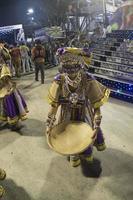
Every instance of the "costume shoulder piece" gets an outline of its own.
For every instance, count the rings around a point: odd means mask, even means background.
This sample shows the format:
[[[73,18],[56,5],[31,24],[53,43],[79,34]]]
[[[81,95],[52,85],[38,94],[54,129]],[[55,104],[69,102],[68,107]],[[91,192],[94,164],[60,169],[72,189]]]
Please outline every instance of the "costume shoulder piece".
[[[59,99],[61,88],[61,84],[60,86],[61,82],[62,76],[60,73],[56,75],[52,84],[49,90],[48,97],[49,103],[53,106],[55,107],[59,105]]]
[[[107,102],[108,99],[110,94],[110,90],[105,86],[103,85],[95,79],[92,75],[87,72],[86,75],[86,82],[87,80],[86,86],[86,90],[87,96],[90,101],[91,104],[93,108],[98,108],[104,104],[106,102]]]

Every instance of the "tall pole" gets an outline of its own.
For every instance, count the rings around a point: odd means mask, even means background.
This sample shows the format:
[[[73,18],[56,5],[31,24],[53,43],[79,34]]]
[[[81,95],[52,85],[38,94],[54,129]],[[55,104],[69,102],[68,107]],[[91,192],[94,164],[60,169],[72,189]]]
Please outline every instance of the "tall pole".
[[[76,27],[78,32],[79,30],[79,19],[78,14],[80,5],[79,7],[79,0],[77,0],[77,4],[76,17]]]
[[[113,6],[113,11],[115,11],[115,0],[112,0]]]
[[[104,21],[103,19],[105,28],[107,25],[106,21],[107,23],[107,15],[106,4],[106,0],[103,0],[103,17]]]

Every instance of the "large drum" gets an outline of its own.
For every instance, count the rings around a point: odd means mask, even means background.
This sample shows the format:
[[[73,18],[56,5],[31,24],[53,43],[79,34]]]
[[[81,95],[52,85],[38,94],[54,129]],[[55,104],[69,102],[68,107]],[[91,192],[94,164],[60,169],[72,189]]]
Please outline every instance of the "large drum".
[[[62,123],[58,125],[53,128],[48,136],[47,140],[50,147],[50,148],[59,153],[63,155],[72,155],[81,153],[87,149],[93,143],[95,139],[95,133],[92,129],[87,123],[81,122],[76,122],[72,121],[68,123]]]

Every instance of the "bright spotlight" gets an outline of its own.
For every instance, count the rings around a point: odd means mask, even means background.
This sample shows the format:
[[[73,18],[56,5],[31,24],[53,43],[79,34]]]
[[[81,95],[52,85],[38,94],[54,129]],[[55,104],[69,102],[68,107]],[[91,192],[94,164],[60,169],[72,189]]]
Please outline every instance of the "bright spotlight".
[[[28,10],[28,14],[33,14],[34,12],[35,11],[31,8],[29,9]]]

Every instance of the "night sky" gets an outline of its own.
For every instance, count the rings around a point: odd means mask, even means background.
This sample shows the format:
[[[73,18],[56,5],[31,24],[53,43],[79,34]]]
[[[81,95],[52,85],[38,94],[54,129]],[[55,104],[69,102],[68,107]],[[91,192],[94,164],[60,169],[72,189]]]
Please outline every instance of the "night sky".
[[[60,20],[63,18],[67,8],[68,8],[68,4],[73,0],[0,0],[0,26],[13,25],[18,24],[22,24],[26,27],[34,25],[37,26],[46,26],[50,24],[55,24],[55,20],[57,23],[57,18],[60,25]],[[27,16],[27,11],[29,8],[33,8],[34,10],[35,11],[33,16]],[[59,20],[58,15],[60,11],[60,18]],[[33,21],[31,21],[32,17],[34,18]]]
[[[37,9],[35,8],[41,5],[39,4],[41,0],[0,0],[0,26],[10,25],[19,24],[26,24],[27,22],[27,17],[26,12],[27,14],[27,9],[31,7],[35,9]]]

